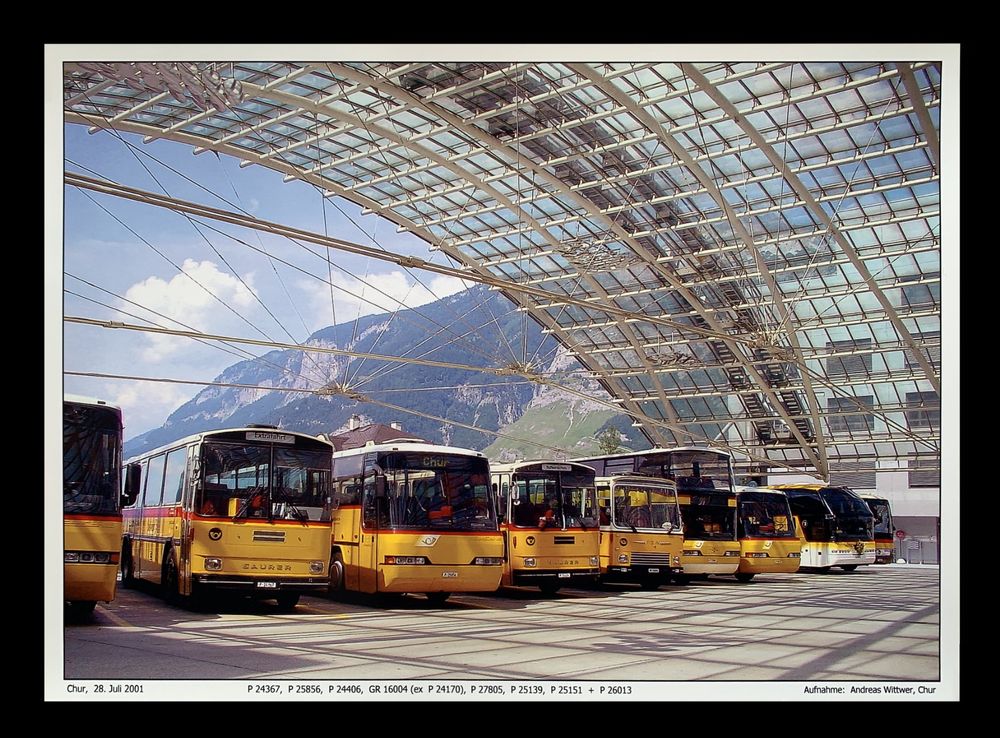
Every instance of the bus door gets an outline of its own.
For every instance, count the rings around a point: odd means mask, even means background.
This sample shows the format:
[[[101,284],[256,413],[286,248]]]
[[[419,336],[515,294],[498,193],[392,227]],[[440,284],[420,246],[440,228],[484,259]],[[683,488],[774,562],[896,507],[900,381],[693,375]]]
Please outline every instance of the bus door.
[[[138,566],[139,574],[142,578],[155,583],[160,583],[161,565],[160,555],[162,551],[161,532],[162,510],[160,506],[165,466],[165,454],[161,454],[150,459],[146,484],[145,497],[140,526],[141,545]]]
[[[176,504],[180,507],[180,520],[179,533],[180,537],[179,564],[180,591],[182,595],[191,595],[191,563],[192,525],[190,513],[194,508],[195,494],[200,477],[200,461],[197,451],[199,446],[193,445],[184,450],[187,455],[186,471],[181,481],[182,488]]]
[[[362,498],[362,525],[359,546],[359,588],[361,592],[373,593],[377,591],[378,556],[378,544],[380,524],[387,516],[384,478],[379,478],[366,460]],[[380,489],[383,496],[377,495]]]

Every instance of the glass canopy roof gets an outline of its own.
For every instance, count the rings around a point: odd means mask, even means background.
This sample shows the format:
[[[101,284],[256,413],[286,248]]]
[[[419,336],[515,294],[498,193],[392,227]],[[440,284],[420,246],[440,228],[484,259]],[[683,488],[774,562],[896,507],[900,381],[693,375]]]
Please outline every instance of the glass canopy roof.
[[[371,63],[71,63],[64,65],[64,111],[67,122],[169,139],[232,156],[312,183],[386,217],[462,265],[470,278],[495,285],[569,349],[656,446],[708,443],[729,447],[750,465],[778,464],[816,472],[872,468],[883,459],[937,467],[940,451],[941,286],[940,145],[941,62],[748,62],[738,63]],[[525,364],[510,370],[530,378],[538,368]]]

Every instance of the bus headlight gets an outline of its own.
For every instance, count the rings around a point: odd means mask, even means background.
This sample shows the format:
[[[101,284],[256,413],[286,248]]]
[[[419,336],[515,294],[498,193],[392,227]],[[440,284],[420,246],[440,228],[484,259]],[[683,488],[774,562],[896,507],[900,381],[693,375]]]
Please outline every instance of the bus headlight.
[[[801,558],[801,553],[799,552],[792,552],[794,553],[789,553],[788,556],[790,558]]]
[[[75,563],[80,560],[79,552],[71,551],[66,551],[65,553],[64,562],[70,562]]]
[[[205,569],[209,571],[220,571],[222,568],[222,560],[219,558],[211,557],[205,559]]]
[[[475,557],[472,563],[475,565],[502,565],[503,561],[503,557]]]
[[[618,562],[624,564],[628,563],[629,558],[627,554],[620,554],[618,557]]]
[[[679,556],[675,555],[673,557],[673,563],[676,567],[680,565],[680,560]]]
[[[309,567],[310,573],[317,574],[321,574],[324,570],[325,566],[323,561],[310,561]]]
[[[525,558],[523,561],[525,567],[535,567],[536,565],[536,560],[533,558]]]
[[[725,557],[737,557],[741,554],[740,553],[739,551],[725,551],[724,554]],[[766,554],[763,555],[766,556]]]
[[[744,555],[748,558],[767,558],[768,554],[765,552],[748,552]],[[729,552],[726,552],[728,556]]]
[[[91,552],[81,552],[79,556],[80,556],[80,562],[90,563],[94,562],[94,554]]]
[[[387,555],[385,558],[385,564],[394,565],[425,565],[427,561],[426,557],[420,556],[397,556]]]
[[[702,554],[700,550],[694,549],[689,550],[682,550],[683,555],[688,556],[701,556]]]
[[[589,558],[589,562],[591,566],[598,566],[599,564],[599,557],[597,556],[592,556]]]

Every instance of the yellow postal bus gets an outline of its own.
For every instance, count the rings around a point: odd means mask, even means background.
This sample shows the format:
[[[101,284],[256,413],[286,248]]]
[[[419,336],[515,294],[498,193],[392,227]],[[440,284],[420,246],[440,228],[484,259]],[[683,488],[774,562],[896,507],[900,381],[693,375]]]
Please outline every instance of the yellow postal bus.
[[[750,582],[756,574],[779,573],[793,573],[799,569],[801,558],[801,545],[787,496],[779,491],[753,487],[743,487],[737,491],[737,529],[741,554],[736,579],[743,582]]]
[[[888,564],[893,562],[895,550],[895,533],[896,529],[893,520],[889,501],[885,498],[869,494],[859,494],[874,515],[874,537],[876,549],[875,564]]]
[[[594,470],[588,466],[567,462],[528,461],[509,464],[490,465],[494,487],[497,494],[504,540],[504,570],[502,582],[504,586],[537,586],[545,593],[552,594],[565,584],[596,581],[599,573],[599,546],[598,513]]]
[[[854,571],[858,566],[874,564],[875,560],[874,517],[870,509],[858,495],[848,488],[818,484],[796,484],[792,485],[771,485],[767,487],[785,492],[795,517],[801,543],[801,566],[826,571],[835,566],[847,571]]]
[[[682,574],[676,576],[676,582],[685,583],[693,576],[736,574],[739,565],[740,545],[736,535],[736,503],[732,457],[725,451],[699,447],[677,447],[669,449],[659,448],[613,455],[575,459],[595,468],[598,477],[622,474],[635,474],[673,481],[676,485],[684,533],[684,544],[681,557]]]
[[[367,593],[423,593],[433,602],[442,603],[454,592],[490,592],[498,590],[503,569],[503,548],[487,459],[477,451],[417,442],[398,441],[333,452],[334,506],[329,590],[334,596],[343,589]]]
[[[327,587],[331,528],[329,508],[331,444],[311,436],[261,424],[240,428],[209,431],[184,438],[131,460],[141,468],[142,490],[134,505],[125,510],[125,532],[122,547],[122,578],[127,587],[139,578],[158,584],[168,601],[214,593],[229,593],[276,600],[283,609],[294,608],[302,593],[324,593]]]
[[[122,504],[130,504],[135,479],[133,474],[122,495],[120,483],[122,442],[122,415],[120,409],[101,400],[66,394],[64,401],[63,452],[64,472],[64,599],[69,604],[71,617],[80,617],[92,612],[98,601],[109,602],[115,598],[122,532]]]
[[[601,579],[611,582],[633,582],[645,589],[654,589],[682,574],[681,559],[683,540],[680,508],[675,484],[667,480],[632,475],[597,478],[601,536]]]

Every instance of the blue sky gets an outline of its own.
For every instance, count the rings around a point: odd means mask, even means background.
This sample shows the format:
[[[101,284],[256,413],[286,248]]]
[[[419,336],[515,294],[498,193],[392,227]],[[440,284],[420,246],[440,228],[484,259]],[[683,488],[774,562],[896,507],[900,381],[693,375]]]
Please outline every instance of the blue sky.
[[[207,223],[304,270],[315,277],[268,258],[200,223],[198,229],[181,214],[65,185],[63,254],[64,290],[64,315],[138,323],[143,321],[97,304],[92,299],[168,326],[169,322],[123,301],[122,297],[173,318],[203,332],[302,343],[310,333],[335,322],[352,322],[357,316],[382,311],[345,291],[353,292],[391,311],[396,305],[363,285],[361,278],[413,307],[462,289],[460,280],[424,273],[420,279],[432,292],[415,283],[413,276],[390,264],[331,250],[333,293],[325,282],[329,268],[321,247],[309,245],[318,256],[287,240],[215,222]],[[142,142],[141,137],[103,132],[90,134],[84,126],[64,126],[64,169],[220,208],[245,210],[257,217],[353,241],[444,263],[446,258],[428,251],[425,243],[375,215],[361,215],[359,207],[342,200],[327,200],[325,209],[318,189],[300,181],[283,182],[283,174],[258,166],[240,168],[236,160],[210,152],[194,155],[192,147],[167,141]],[[209,381],[240,358],[189,339],[63,323],[64,370]],[[63,391],[104,398],[123,407],[127,439],[162,424],[171,411],[200,391],[198,386],[66,376]]]

